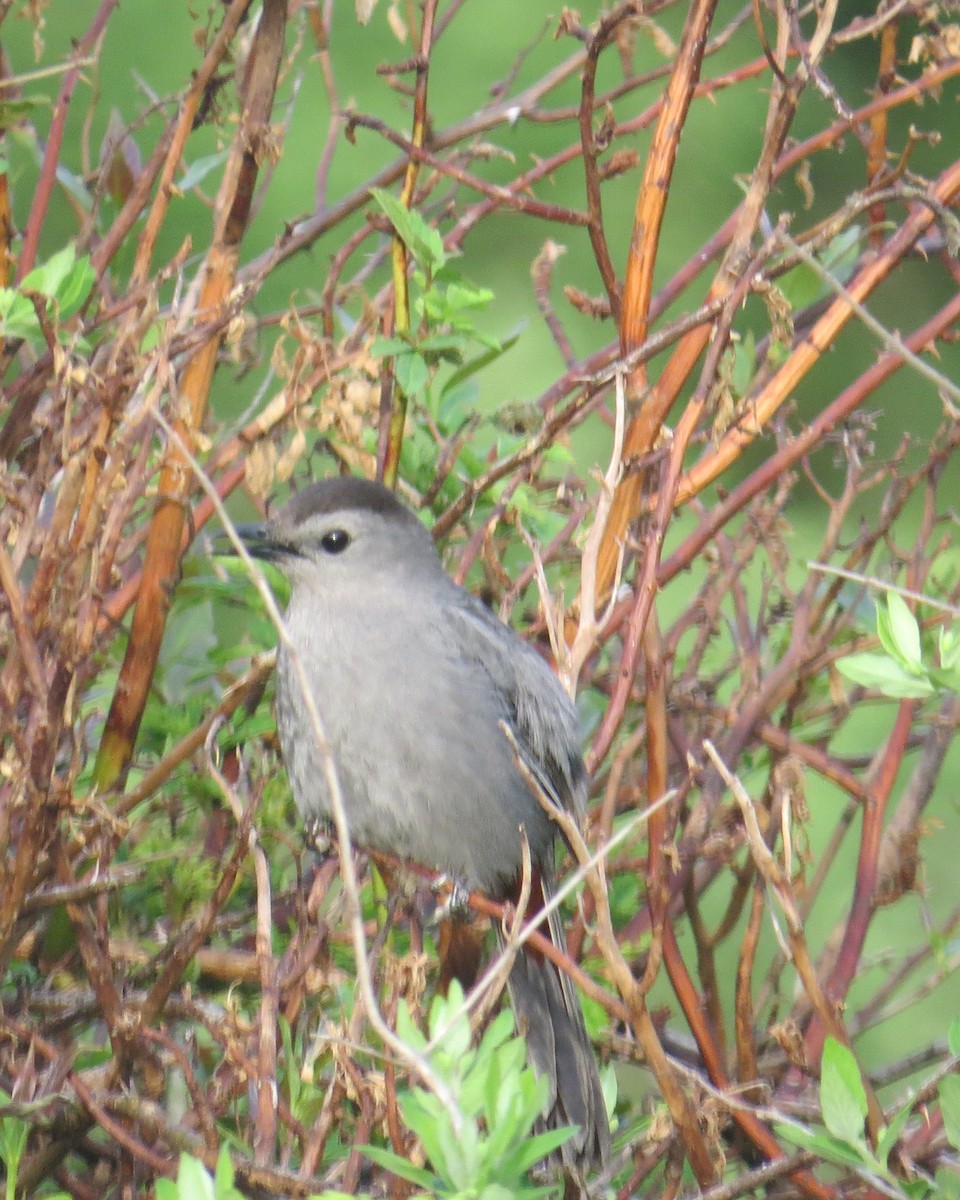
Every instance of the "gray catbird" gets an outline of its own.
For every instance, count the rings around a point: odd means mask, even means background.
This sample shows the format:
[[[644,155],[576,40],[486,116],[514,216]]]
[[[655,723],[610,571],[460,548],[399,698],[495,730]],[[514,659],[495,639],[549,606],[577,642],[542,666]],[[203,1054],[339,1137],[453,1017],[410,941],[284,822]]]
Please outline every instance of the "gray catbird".
[[[497,900],[516,899],[522,870],[522,826],[530,847],[535,879],[529,912],[536,912],[550,894],[556,829],[516,766],[515,752],[499,723],[507,722],[529,771],[560,805],[582,815],[587,789],[575,708],[540,655],[444,572],[427,529],[389,490],[368,480],[329,479],[305,488],[265,525],[243,531],[252,553],[276,562],[292,584],[286,624],[333,749],[352,837],[357,844],[419,863]],[[531,1063],[550,1083],[546,1126],[577,1125],[580,1133],[561,1151],[566,1164],[578,1170],[609,1155],[609,1130],[597,1069],[572,980],[541,955],[525,947],[516,959],[507,983],[519,1028],[526,1037]],[[308,823],[322,822],[331,814],[317,744],[289,655],[281,645],[278,661],[278,732],[296,803]],[[563,945],[556,911],[544,928],[556,945]]]

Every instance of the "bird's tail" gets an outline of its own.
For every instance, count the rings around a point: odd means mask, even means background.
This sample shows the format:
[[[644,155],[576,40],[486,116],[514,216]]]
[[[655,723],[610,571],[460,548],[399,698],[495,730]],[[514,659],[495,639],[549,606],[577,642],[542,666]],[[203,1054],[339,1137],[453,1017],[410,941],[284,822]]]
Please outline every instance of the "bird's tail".
[[[508,989],[519,1032],[526,1038],[529,1059],[535,1070],[549,1081],[549,1096],[544,1118],[544,1127],[577,1126],[580,1132],[559,1149],[564,1166],[581,1174],[586,1167],[606,1164],[610,1151],[609,1125],[596,1063],[576,989],[570,977],[527,943],[518,953],[508,979]],[[559,949],[565,946],[556,909],[540,928]],[[535,878],[534,899],[530,909],[538,909],[541,889],[544,903],[550,894],[549,881]],[[503,947],[503,932],[497,932]]]

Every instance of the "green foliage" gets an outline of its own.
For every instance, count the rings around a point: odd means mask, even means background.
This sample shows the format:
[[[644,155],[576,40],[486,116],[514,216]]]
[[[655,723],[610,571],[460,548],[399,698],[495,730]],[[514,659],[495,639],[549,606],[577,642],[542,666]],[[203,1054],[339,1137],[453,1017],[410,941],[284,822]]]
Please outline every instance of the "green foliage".
[[[214,1175],[210,1174],[199,1159],[187,1154],[181,1155],[176,1180],[161,1179],[156,1182],[156,1200],[245,1200],[245,1195],[235,1185],[233,1168],[226,1145],[221,1147]],[[333,1191],[326,1191],[312,1196],[308,1200],[347,1200],[345,1194]]]
[[[887,594],[885,603],[878,603],[876,611],[876,629],[884,653],[859,653],[850,655],[837,662],[838,671],[853,682],[876,690],[889,697],[897,699],[910,698],[925,699],[941,691],[960,692],[960,632],[955,628],[941,628],[938,637],[939,668],[924,659],[920,625],[901,595],[892,591]]]
[[[375,187],[370,191],[414,259],[410,290],[410,329],[372,340],[371,352],[379,357],[392,359],[396,381],[403,393],[423,410],[428,420],[414,420],[407,428],[401,452],[401,473],[424,492],[434,486],[445,445],[457,444],[455,466],[439,490],[438,502],[446,504],[457,498],[460,478],[476,479],[489,468],[491,454],[500,460],[521,450],[528,442],[530,418],[538,428],[541,414],[511,412],[507,406],[487,412],[481,404],[476,377],[516,344],[520,333],[493,339],[478,326],[478,317],[495,300],[493,290],[476,286],[457,271],[439,233],[418,211],[406,209],[391,193]],[[565,518],[545,504],[540,490],[521,483],[511,490],[510,507],[536,539],[544,543],[560,532]],[[558,440],[542,449],[543,474],[561,477],[574,463],[569,447]],[[503,482],[488,489],[477,505],[479,514],[493,510],[507,484]]]
[[[37,347],[45,345],[44,333],[31,293],[39,293],[41,297],[47,297],[45,316],[55,325],[76,314],[89,297],[96,278],[88,256],[77,257],[75,247],[71,243],[28,273],[17,288],[0,288],[0,336],[22,339]]]
[[[29,1131],[29,1125],[22,1118],[14,1116],[3,1116],[0,1120],[0,1157],[5,1169],[5,1200],[13,1200],[15,1193],[20,1163],[26,1148]],[[10,1102],[10,1096],[0,1091],[0,1096],[5,1104]]]
[[[24,1115],[0,1115],[0,1162],[4,1168],[3,1193],[4,1200],[14,1200],[18,1193],[18,1179],[20,1167],[26,1151],[31,1125]],[[42,1188],[36,1195],[47,1200],[69,1200],[67,1193]],[[47,1101],[39,1101],[34,1104],[22,1104],[18,1106],[21,1112],[26,1113],[32,1108],[41,1108]],[[11,1096],[0,1088],[0,1110],[11,1103]]]
[[[282,1050],[280,1061],[290,1110],[294,1118],[306,1126],[311,1126],[318,1117],[324,1100],[324,1090],[301,1073],[300,1065],[304,1060],[304,1036],[302,1029],[295,1038],[288,1021],[281,1016],[279,1020]]]
[[[470,1023],[463,1006],[463,991],[454,983],[447,998],[436,997],[429,1013],[429,1042],[416,1027],[406,1006],[401,1003],[397,1025],[399,1035],[422,1054],[453,1095],[459,1110],[456,1118],[434,1094],[418,1087],[398,1098],[405,1125],[421,1140],[430,1168],[418,1168],[392,1151],[368,1145],[364,1151],[373,1161],[434,1196],[454,1200],[527,1200],[556,1194],[556,1188],[534,1186],[527,1181],[528,1170],[569,1138],[574,1130],[568,1128],[536,1134],[532,1130],[545,1104],[547,1083],[527,1065],[524,1039],[512,1034],[512,1014],[504,1011],[489,1025],[479,1045],[472,1048]]]
[[[861,1142],[864,1134],[864,1122],[868,1112],[867,1099],[856,1060],[849,1050],[833,1038],[827,1038],[822,1057],[820,1094],[821,1108],[825,1125],[834,1138],[849,1145]]]
[[[215,1175],[211,1176],[199,1160],[189,1155],[183,1155],[180,1160],[176,1181],[161,1179],[156,1182],[156,1200],[243,1200],[243,1195],[234,1185],[234,1174],[227,1147],[221,1148],[216,1168]]]
[[[886,1194],[906,1200],[934,1200],[935,1196],[960,1196],[960,1179],[951,1172],[940,1170],[935,1183],[923,1175],[906,1181],[894,1170],[893,1152],[914,1110],[914,1097],[908,1098],[880,1133],[875,1151],[868,1143],[863,1129],[867,1112],[867,1100],[858,1064],[850,1050],[829,1036],[825,1042],[821,1065],[820,1105],[825,1131],[811,1130],[795,1125],[777,1127],[779,1134],[785,1139],[816,1154],[825,1161],[854,1171],[865,1178],[881,1185]],[[939,1095],[945,1133],[951,1146],[960,1150],[960,1078],[951,1074],[940,1082]],[[960,1022],[955,1021],[951,1028],[951,1044],[960,1038]]]
[[[392,337],[375,337],[370,350],[377,357],[392,358],[395,380],[405,396],[423,406],[443,437],[452,437],[465,425],[479,397],[472,377],[503,354],[516,339],[499,340],[480,331],[476,316],[489,306],[494,297],[492,290],[474,285],[455,270],[440,233],[417,212],[407,209],[387,191],[375,187],[371,192],[416,263],[410,278],[410,329],[398,329]],[[432,479],[440,450],[430,430],[418,422],[403,446],[404,470]],[[461,450],[460,463],[472,476],[483,470],[483,457],[474,447]]]

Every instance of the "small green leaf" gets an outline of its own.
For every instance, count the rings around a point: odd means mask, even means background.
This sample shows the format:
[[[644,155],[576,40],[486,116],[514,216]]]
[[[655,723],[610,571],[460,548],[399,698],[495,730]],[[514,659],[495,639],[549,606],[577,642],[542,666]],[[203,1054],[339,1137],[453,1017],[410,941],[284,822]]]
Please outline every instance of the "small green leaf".
[[[745,395],[754,376],[756,368],[756,353],[755,338],[752,331],[748,330],[742,340],[733,345],[733,367],[730,378],[731,385],[736,396],[741,397]]]
[[[180,1160],[176,1184],[179,1200],[216,1200],[213,1180],[201,1162],[190,1155],[184,1153]]]
[[[892,628],[889,610],[883,603],[877,602],[875,609],[875,621],[877,633],[883,650],[892,658],[899,660],[899,656]]]
[[[925,1176],[903,1181],[900,1186],[907,1200],[935,1200],[944,1200],[939,1194],[931,1193],[929,1181]]]
[[[371,354],[376,357],[390,357],[400,353],[405,353],[411,349],[410,340],[398,337],[392,338],[377,337],[373,341],[370,348]]]
[[[407,208],[390,193],[380,188],[372,188],[369,193],[379,205],[393,226],[397,234],[424,270],[432,274],[441,269],[448,260],[440,233],[428,224],[418,212]]]
[[[484,368],[501,356],[504,352],[512,347],[519,339],[519,333],[515,333],[499,341],[476,357],[465,362],[451,377],[447,384],[447,388],[452,388]]]
[[[425,1044],[425,1040],[421,1032],[414,1023],[408,1005],[402,1000],[398,1008],[396,1027],[398,1036],[408,1045],[421,1052]]]
[[[216,1200],[244,1200],[243,1196],[234,1185],[234,1172],[227,1145],[223,1143],[219,1153],[214,1176],[214,1188]]]
[[[945,1134],[951,1146],[956,1150],[960,1150],[960,1075],[949,1075],[942,1080],[939,1086],[939,1095]]]
[[[427,1170],[413,1166],[408,1160],[386,1149],[368,1145],[362,1145],[357,1148],[373,1162],[389,1171],[393,1174],[427,1191],[432,1191],[436,1182],[435,1176]]]
[[[905,665],[917,668],[921,667],[921,642],[918,622],[902,597],[898,593],[890,592],[887,597],[887,609],[890,630],[895,648],[895,654]]]
[[[212,155],[199,158],[192,163],[178,182],[177,187],[184,192],[189,191],[200,184],[209,173],[215,170],[226,161],[229,151],[225,149]]]
[[[883,1130],[878,1138],[876,1153],[879,1160],[886,1164],[892,1151],[898,1140],[913,1110],[913,1101],[908,1101],[894,1116],[890,1122]]]
[[[430,377],[430,372],[427,363],[419,353],[412,351],[408,351],[402,354],[397,354],[395,358],[395,374],[397,382],[405,395],[409,397],[417,397],[422,395],[426,388]]]
[[[418,340],[417,347],[421,352],[448,355],[452,352],[454,361],[461,361],[464,340],[462,334],[438,333],[428,335]]]
[[[489,1184],[482,1189],[479,1196],[479,1200],[515,1200],[516,1192],[512,1189],[506,1188],[499,1184]]]
[[[4,131],[17,124],[41,105],[49,105],[48,98],[38,99],[23,98],[6,100],[0,103],[0,131]]]
[[[76,252],[73,244],[68,244],[53,255],[45,262],[37,266],[22,279],[21,288],[25,291],[37,291],[53,297],[76,261]]]
[[[863,1143],[864,1120],[867,1113],[867,1100],[858,1065],[852,1053],[835,1039],[827,1037],[824,1047],[821,1066],[820,1100],[824,1122],[829,1132],[842,1142],[851,1145],[859,1145]]]
[[[44,336],[32,301],[14,288],[0,288],[0,333],[7,338],[40,339]]]
[[[940,629],[938,646],[941,668],[946,671],[951,671],[960,667],[960,629],[944,627]]]
[[[86,301],[94,285],[96,276],[88,256],[82,256],[73,265],[64,278],[55,298],[58,304],[60,319],[65,320],[79,310]]]
[[[823,264],[842,282],[850,277],[856,265],[860,255],[864,229],[861,225],[853,224],[832,239],[822,257]]]

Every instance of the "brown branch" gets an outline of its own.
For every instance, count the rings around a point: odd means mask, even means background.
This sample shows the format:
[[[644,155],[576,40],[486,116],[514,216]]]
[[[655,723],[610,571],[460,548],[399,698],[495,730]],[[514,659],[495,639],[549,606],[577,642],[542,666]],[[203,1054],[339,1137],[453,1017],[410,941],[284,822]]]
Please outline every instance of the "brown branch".
[[[179,436],[169,447],[158,485],[159,500],[148,534],[144,572],[126,653],[96,761],[95,778],[103,790],[122,780],[129,765],[157,659],[172,595],[178,579],[184,520],[184,503],[192,475],[179,443],[193,445],[203,420],[221,337],[213,335],[186,364],[181,383],[177,417],[173,426]],[[226,302],[234,283],[240,241],[246,228],[259,163],[269,148],[268,118],[272,105],[283,45],[286,16],[285,0],[273,0],[265,6],[251,53],[252,57],[244,95],[244,108],[218,196],[213,242],[206,261],[198,309],[202,317],[217,314]],[[135,273],[146,269],[150,239],[145,234]],[[239,20],[245,5],[235,0],[229,14]]]
[[[589,42],[581,83],[581,96],[578,116],[579,120],[581,158],[586,186],[588,230],[595,258],[607,296],[614,321],[619,328],[621,317],[621,300],[620,287],[610,255],[604,230],[600,179],[597,162],[598,150],[593,129],[593,116],[596,100],[595,93],[596,73],[600,55],[616,34],[623,22],[637,15],[642,6],[634,2],[619,5],[612,13],[602,18],[595,33]]]

